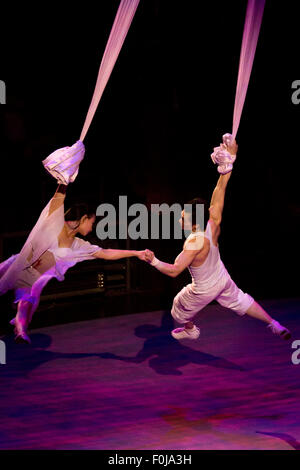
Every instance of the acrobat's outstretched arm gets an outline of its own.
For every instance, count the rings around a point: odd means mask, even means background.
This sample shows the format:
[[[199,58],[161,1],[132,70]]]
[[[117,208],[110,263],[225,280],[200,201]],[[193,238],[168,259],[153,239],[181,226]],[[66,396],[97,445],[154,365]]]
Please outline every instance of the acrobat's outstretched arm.
[[[224,175],[220,175],[216,186],[213,192],[210,204],[209,210],[210,214],[210,218],[217,224],[215,225],[220,225],[222,219],[222,215],[224,204],[226,188],[229,180],[231,176],[231,171]]]
[[[199,250],[194,250],[189,247],[183,250],[177,257],[173,264],[166,263],[161,261],[157,259],[152,251],[147,249],[145,251],[145,261],[151,264],[158,270],[164,274],[174,278],[178,276],[182,272],[192,263],[195,257]]]
[[[106,260],[117,260],[125,258],[133,257],[137,257],[141,260],[145,261],[145,250],[130,250],[108,249],[102,249],[101,247],[101,249],[93,254],[94,257]]]
[[[213,192],[210,204],[210,218],[219,226],[221,222],[224,204],[226,188],[231,175],[233,164],[236,158],[238,147],[235,140],[232,140],[230,133],[223,135],[223,143],[218,147],[214,148],[214,151],[211,157],[214,162],[218,164],[218,172],[221,173],[216,186]]]
[[[44,168],[58,181],[58,187],[51,201],[48,216],[64,204],[65,196],[68,183],[73,183],[77,176],[80,164],[84,157],[85,151],[84,145],[81,141],[77,141],[73,146],[60,148],[50,154],[46,159],[42,161]]]
[[[50,215],[56,210],[64,204],[64,202],[66,195],[67,185],[61,184],[59,184],[55,193],[51,201],[49,211],[48,216]]]

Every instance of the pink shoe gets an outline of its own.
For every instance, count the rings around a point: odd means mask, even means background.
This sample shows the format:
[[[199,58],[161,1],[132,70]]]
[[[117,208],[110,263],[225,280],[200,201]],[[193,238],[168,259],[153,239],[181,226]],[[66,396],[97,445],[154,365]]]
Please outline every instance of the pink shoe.
[[[282,338],[286,340],[290,339],[291,338],[291,334],[289,330],[281,325],[280,324],[280,323],[275,320],[274,320],[266,327],[270,328],[273,333],[280,336]]]
[[[171,333],[174,338],[179,340],[182,339],[198,339],[200,335],[200,329],[194,325],[193,328],[189,329],[183,327],[174,329]]]

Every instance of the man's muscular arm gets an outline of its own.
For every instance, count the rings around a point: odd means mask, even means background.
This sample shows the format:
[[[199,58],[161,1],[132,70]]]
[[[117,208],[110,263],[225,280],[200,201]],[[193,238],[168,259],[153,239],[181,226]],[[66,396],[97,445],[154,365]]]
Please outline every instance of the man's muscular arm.
[[[194,259],[199,250],[195,250],[185,249],[178,255],[174,263],[172,264],[167,263],[160,261],[156,259],[153,252],[149,250],[145,250],[145,260],[150,263],[154,262],[153,266],[161,272],[171,277],[176,277],[193,262]]]
[[[209,211],[210,211],[210,219],[213,219],[216,225],[220,225],[222,218],[224,203],[225,195],[227,184],[231,176],[231,171],[225,174],[221,174],[212,195]],[[238,146],[235,140],[230,139],[226,144],[221,144],[221,149],[226,150],[232,155],[236,155],[238,150]],[[222,137],[224,141],[226,135]]]
[[[230,178],[232,172],[220,176],[216,186],[213,192],[210,204],[209,213],[210,211],[210,218],[217,224],[215,225],[220,225],[222,219],[222,215],[224,204],[225,195],[227,184]]]

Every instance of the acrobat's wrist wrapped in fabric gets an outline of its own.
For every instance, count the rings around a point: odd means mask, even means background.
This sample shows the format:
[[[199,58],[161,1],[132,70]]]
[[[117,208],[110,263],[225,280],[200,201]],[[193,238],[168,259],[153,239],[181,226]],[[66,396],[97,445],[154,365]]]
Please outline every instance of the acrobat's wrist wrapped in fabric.
[[[225,133],[222,137],[223,144],[226,146],[226,150],[227,148],[232,142],[233,138],[232,139],[232,134],[228,133]]]
[[[224,150],[220,147],[216,147],[215,146],[214,151],[211,155],[212,160],[215,164],[219,164],[218,165],[217,169],[220,174],[225,174],[233,170],[233,164],[236,158],[236,155],[234,155],[230,154],[227,150]]]
[[[220,174],[225,174],[233,170],[233,164],[237,156],[232,154],[227,150],[228,145],[230,145],[232,140],[232,135],[228,133],[223,135],[223,143],[219,147],[215,147],[213,152],[211,156],[213,162],[218,165],[217,169]]]
[[[83,143],[79,139],[74,145],[70,147],[66,147],[58,149],[49,155],[42,163],[45,169],[57,180],[58,184],[62,184],[67,185],[73,182],[77,176],[79,168],[80,162],[83,160],[85,152],[85,147]]]

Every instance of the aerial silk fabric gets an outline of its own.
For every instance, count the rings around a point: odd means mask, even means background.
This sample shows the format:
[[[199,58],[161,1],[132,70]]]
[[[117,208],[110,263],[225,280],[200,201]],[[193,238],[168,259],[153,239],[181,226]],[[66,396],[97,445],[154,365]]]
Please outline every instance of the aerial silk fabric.
[[[244,27],[240,58],[238,75],[236,91],[234,107],[232,135],[235,139],[239,126],[242,112],[245,100],[253,63],[263,15],[265,0],[248,0],[247,8]]]
[[[129,29],[140,0],[121,0],[113,26],[104,52],[100,66],[97,80],[93,96],[80,137],[80,141],[83,141],[89,128],[98,105],[119,54]]]
[[[56,179],[58,183],[67,185],[75,180],[77,176],[80,163],[84,157],[85,149],[83,141],[91,123],[102,95],[112,71],[121,49],[129,29],[140,0],[121,0],[111,32],[103,55],[93,96],[79,140],[75,144],[70,147],[65,147],[58,149],[52,153],[42,162],[46,170]]]
[[[78,141],[70,147],[69,146],[58,149],[50,154],[46,159],[42,161],[44,167],[57,181],[60,184],[68,185],[70,183],[74,182],[77,176],[79,170],[79,166],[84,157],[85,151],[85,145],[80,141]]]

